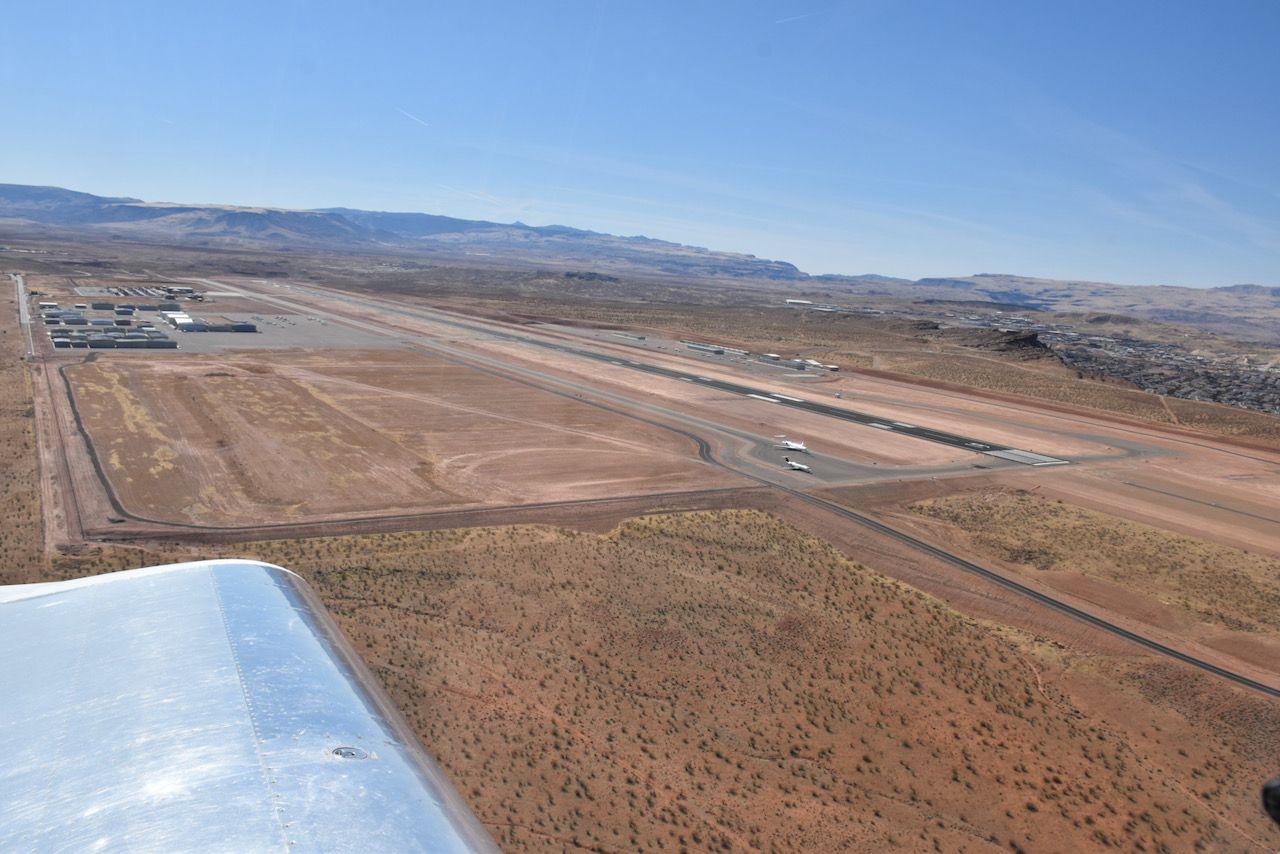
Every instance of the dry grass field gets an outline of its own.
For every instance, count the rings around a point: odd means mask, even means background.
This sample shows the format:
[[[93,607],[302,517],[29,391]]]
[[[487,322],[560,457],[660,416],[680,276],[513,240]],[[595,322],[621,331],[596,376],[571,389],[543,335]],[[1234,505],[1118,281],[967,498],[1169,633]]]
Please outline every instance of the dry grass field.
[[[19,328],[13,290],[9,285],[0,301],[0,584],[38,580],[42,574],[43,550],[41,519],[30,375],[21,358],[26,348]],[[0,279],[7,286],[8,278]]]
[[[821,850],[1071,851],[1105,847],[1150,851],[1247,850],[1265,828],[1249,808],[1269,757],[1258,753],[1257,728],[1280,722],[1273,707],[1175,669],[1153,684],[1142,666],[1088,661],[1059,686],[1049,681],[1068,669],[1062,649],[990,631],[926,596],[849,561],[830,546],[758,511],[720,511],[639,518],[605,535],[535,526],[258,543],[234,550],[302,571],[505,850]],[[1217,726],[1202,713],[1208,701],[1242,719],[1237,731]],[[58,575],[102,568],[104,556],[60,560]],[[147,560],[194,557],[185,553],[144,555]]]
[[[125,507],[138,515],[164,521],[220,525],[304,519],[345,514],[390,512],[650,493],[725,485],[727,478],[695,463],[696,447],[680,437],[584,403],[402,350],[226,356],[147,359],[102,357],[67,367],[79,413],[103,468]]]
[[[1084,406],[1160,423],[1174,423],[1158,397],[1122,385],[1077,379],[1059,365],[1054,370],[1004,363],[997,359],[953,353],[919,353],[889,354],[882,359],[881,366],[885,370],[998,392],[1023,395],[1049,401]]]
[[[267,367],[255,372],[184,360],[179,370],[153,362],[101,359],[69,368],[79,411],[108,475],[126,507],[149,517],[207,522],[268,518],[272,515],[353,511],[439,504],[446,498],[434,484],[429,463],[310,395],[305,388]]]
[[[1177,424],[1209,432],[1280,444],[1280,419],[1263,413],[1224,405],[1160,396],[1141,391],[1122,383],[1079,378],[1059,364],[1047,362],[1025,364],[990,356],[977,356],[953,352],[935,353],[920,352],[887,354],[882,357],[880,367],[884,370],[990,391],[1029,397],[1052,402],[1084,407],[1156,423]]]
[[[1260,439],[1280,448],[1280,418],[1262,413],[1235,407],[1168,397],[1163,401],[1181,425],[1212,433]]]
[[[999,490],[923,501],[910,506],[914,512],[947,523],[963,531],[983,556],[995,557],[1024,568],[1026,572],[1067,572],[1102,579],[1174,607],[1193,619],[1237,631],[1265,633],[1280,637],[1280,560],[1178,534],[1057,501],[1051,501],[1024,491]]]

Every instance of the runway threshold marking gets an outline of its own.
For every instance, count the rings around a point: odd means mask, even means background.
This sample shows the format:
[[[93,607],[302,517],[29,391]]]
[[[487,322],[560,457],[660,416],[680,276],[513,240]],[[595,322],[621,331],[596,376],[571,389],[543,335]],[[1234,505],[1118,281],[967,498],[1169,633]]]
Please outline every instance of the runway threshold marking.
[[[1051,466],[1068,464],[1068,461],[1036,453],[1015,449],[989,449],[982,452],[987,455],[1020,463],[1033,466]]]

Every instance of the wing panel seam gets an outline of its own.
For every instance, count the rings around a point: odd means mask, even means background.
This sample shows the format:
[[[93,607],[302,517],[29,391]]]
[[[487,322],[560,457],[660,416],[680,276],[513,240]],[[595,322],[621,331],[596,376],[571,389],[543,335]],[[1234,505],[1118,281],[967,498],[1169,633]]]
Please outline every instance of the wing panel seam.
[[[284,807],[279,795],[275,790],[272,783],[272,771],[261,749],[262,739],[252,700],[248,691],[238,650],[232,638],[230,625],[217,577],[211,569],[209,576],[231,658],[235,667],[242,697],[252,730],[254,750],[262,777],[264,788],[269,797],[268,806],[279,830],[283,849],[287,850],[291,845],[286,823],[282,814]]]

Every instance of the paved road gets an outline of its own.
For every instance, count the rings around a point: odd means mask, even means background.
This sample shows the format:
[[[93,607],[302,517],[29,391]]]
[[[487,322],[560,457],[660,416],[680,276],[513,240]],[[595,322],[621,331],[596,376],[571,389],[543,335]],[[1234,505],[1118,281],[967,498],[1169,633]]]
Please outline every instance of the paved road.
[[[1121,484],[1167,496],[1219,510],[1276,524],[1280,524],[1280,518],[1272,517],[1234,508],[1215,502],[1192,497],[1127,480],[1120,480]]]

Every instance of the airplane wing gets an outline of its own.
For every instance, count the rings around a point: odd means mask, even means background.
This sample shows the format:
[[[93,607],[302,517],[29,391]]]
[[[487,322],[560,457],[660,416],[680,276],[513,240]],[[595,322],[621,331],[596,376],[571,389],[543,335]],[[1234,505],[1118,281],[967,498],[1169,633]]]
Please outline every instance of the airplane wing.
[[[286,569],[256,562],[222,560],[159,566],[63,582],[0,587],[0,729],[5,744],[0,769],[0,851],[497,851],[490,839],[411,732],[304,581]]]

